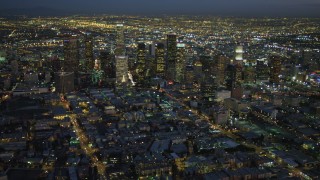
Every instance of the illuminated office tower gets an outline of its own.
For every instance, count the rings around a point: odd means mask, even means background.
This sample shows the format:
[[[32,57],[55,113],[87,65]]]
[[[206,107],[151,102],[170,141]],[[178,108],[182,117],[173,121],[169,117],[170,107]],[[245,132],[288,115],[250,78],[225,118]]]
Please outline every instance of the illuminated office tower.
[[[243,82],[243,76],[242,71],[243,73],[243,52],[244,54],[243,46],[237,46],[235,50],[235,61],[233,62],[235,69],[235,85],[240,87]]]
[[[92,71],[94,67],[94,63],[93,46],[93,42],[92,38],[88,37],[86,37],[85,42],[85,67],[86,71],[90,72],[91,71]]]
[[[126,52],[125,51],[124,29],[124,25],[122,24],[117,24],[116,27],[116,44],[115,55],[119,55],[121,56],[125,55]]]
[[[243,46],[237,46],[235,50],[235,60],[238,61],[243,61],[243,52],[244,54]]]
[[[280,78],[279,78],[281,71],[281,57],[277,55],[272,55],[269,57],[270,67],[270,82],[273,83],[278,83],[280,82]]]
[[[258,59],[256,63],[257,64],[256,67],[256,79],[257,83],[264,82],[268,82],[269,80],[269,73],[270,69],[266,60],[264,59]]]
[[[145,78],[146,66],[146,47],[144,43],[140,43],[138,44],[137,55],[137,61],[135,67],[135,72],[137,79],[138,84],[142,84]]]
[[[216,56],[216,81],[218,85],[222,85],[225,84],[225,70],[227,65],[229,61],[229,58],[222,54]]]
[[[155,54],[156,70],[156,75],[159,77],[164,77],[165,73],[165,48],[163,43],[159,43],[155,44]]]
[[[217,86],[216,88],[216,83],[214,82],[214,78],[210,78],[210,76],[207,80],[207,77],[201,84],[201,92],[204,99],[206,103],[210,102],[214,102],[213,101],[215,97]]]
[[[146,70],[145,75],[148,80],[152,77],[155,77],[156,75],[156,67],[155,56],[153,55],[147,55],[146,58]]]
[[[175,81],[182,83],[184,80],[186,64],[185,49],[185,44],[181,43],[178,43],[177,46],[177,52],[176,67],[175,73],[176,71],[175,77]]]
[[[63,71],[68,72],[77,72],[79,68],[79,47],[78,40],[76,39],[67,39],[69,40],[64,40],[63,44],[64,46],[64,56]]]
[[[176,71],[176,66],[177,48],[177,44],[176,39],[177,41],[177,36],[172,34],[168,35],[167,36],[167,53],[166,70],[166,79],[170,81],[173,81],[175,78],[175,73],[176,75],[175,69]]]
[[[203,97],[205,101],[203,102],[207,105],[208,105],[212,104],[214,99],[217,87],[216,78],[212,73],[212,70],[211,73],[210,73],[206,71],[213,68],[213,60],[211,59],[212,60],[207,60],[205,64],[204,62],[202,65],[207,64],[204,66],[202,66],[202,69],[204,76],[201,81],[201,89],[202,97]],[[209,67],[204,67],[207,66]],[[211,65],[211,68],[210,67]]]
[[[128,81],[128,56],[115,56],[115,60],[116,66],[115,65],[116,71],[116,84],[119,85],[125,83],[129,82]]]

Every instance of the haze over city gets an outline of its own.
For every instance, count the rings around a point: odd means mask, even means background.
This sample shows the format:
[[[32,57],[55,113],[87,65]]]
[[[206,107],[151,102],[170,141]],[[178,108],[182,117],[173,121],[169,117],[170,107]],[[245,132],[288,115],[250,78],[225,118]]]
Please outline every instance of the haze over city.
[[[35,0],[13,0],[9,1],[5,1],[1,2],[1,9],[32,9],[37,8],[38,12],[42,8],[47,8],[52,10],[56,10],[55,15],[59,15],[59,13],[67,14],[78,13],[86,13],[97,14],[101,13],[110,14],[138,14],[142,15],[177,14],[194,14],[209,15],[232,16],[259,17],[267,16],[270,17],[319,17],[320,2],[317,0],[243,0],[202,0],[198,1],[194,0],[152,0],[154,1],[146,0],[119,0],[115,1],[101,0],[93,0],[89,1],[85,0],[70,0],[66,1],[62,0],[51,1]],[[46,15],[46,12],[41,12],[40,15]],[[33,15],[37,15],[35,11]]]

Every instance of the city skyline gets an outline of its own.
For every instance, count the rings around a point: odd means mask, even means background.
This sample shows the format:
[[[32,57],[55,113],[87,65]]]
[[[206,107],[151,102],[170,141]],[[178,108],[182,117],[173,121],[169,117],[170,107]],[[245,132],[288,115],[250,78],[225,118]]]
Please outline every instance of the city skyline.
[[[13,13],[20,14],[45,15],[88,14],[128,14],[151,15],[169,14],[170,15],[184,14],[189,15],[201,14],[221,16],[254,17],[319,17],[318,10],[320,6],[320,2],[316,0],[308,0],[304,1],[298,0],[272,0],[268,1],[254,0],[245,0],[241,1],[231,0],[227,1],[215,0],[202,0],[201,2],[190,0],[175,0],[171,1],[167,0],[161,1],[150,1],[144,0],[132,1],[128,0],[112,1],[113,2],[108,1],[96,0],[92,1],[76,0],[64,1],[60,0],[56,1],[48,1],[32,0],[28,1],[16,0],[3,2],[1,8],[3,11],[0,15],[12,14]]]
[[[320,179],[320,18],[310,18],[318,13],[310,10],[318,7],[316,1],[281,0],[264,2],[259,0],[227,1],[218,0],[184,1],[180,0],[147,2],[147,0],[111,2],[95,0],[90,2],[70,0],[66,2],[31,0],[27,2],[15,0],[4,3],[6,7],[25,8],[18,10],[0,11],[0,179],[86,179],[90,180],[147,179],[198,179],[205,180],[226,179]],[[244,14],[260,16],[265,13],[270,16],[304,13],[308,18],[256,18],[213,16],[205,9],[228,15]],[[186,13],[183,15],[158,15],[164,12]],[[195,14],[201,12],[205,15],[185,15],[189,12]],[[136,15],[130,14],[138,11],[147,15]],[[96,14],[83,13],[90,10]]]

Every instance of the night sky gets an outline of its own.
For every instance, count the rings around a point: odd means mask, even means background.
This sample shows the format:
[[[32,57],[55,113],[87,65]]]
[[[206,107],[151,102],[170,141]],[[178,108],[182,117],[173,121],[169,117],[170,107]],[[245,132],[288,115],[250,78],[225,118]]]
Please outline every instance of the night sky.
[[[320,0],[7,0],[1,0],[1,9],[5,9],[20,8],[20,9],[37,8],[41,7],[72,12],[94,13],[117,14],[166,14],[203,14],[227,16],[240,16],[259,17],[263,16],[278,17],[320,17]]]

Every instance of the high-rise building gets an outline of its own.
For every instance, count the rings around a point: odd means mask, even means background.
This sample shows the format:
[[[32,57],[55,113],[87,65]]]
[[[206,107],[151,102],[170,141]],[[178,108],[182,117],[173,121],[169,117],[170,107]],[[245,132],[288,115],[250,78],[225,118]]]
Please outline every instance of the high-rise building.
[[[156,67],[155,56],[153,55],[147,55],[146,60],[146,71],[145,75],[148,80],[152,77],[155,77],[156,75]]]
[[[243,73],[242,75],[243,69],[243,52],[244,54],[243,46],[237,46],[235,50],[235,61],[232,63],[234,63],[236,72],[235,75],[236,86],[241,86],[241,85],[243,81]]]
[[[218,54],[220,55],[217,55],[215,59],[216,59],[216,81],[218,85],[224,85],[225,83],[225,70],[227,65],[229,61],[229,58],[226,56],[222,54]]]
[[[104,73],[104,77],[109,79],[110,78],[115,78],[115,67],[114,56],[111,55],[110,52],[105,51],[101,51],[99,56],[100,62],[100,67],[101,69]]]
[[[116,70],[116,84],[119,85],[125,83],[129,82],[128,81],[128,56],[115,56],[116,68],[115,66]]]
[[[273,83],[279,83],[280,81],[280,76],[279,78],[281,71],[281,57],[277,55],[272,55],[268,58],[270,59],[269,63],[270,61],[270,82]]]
[[[236,69],[234,65],[233,64],[229,64],[226,69],[225,75],[226,77],[225,76],[227,90],[231,90],[230,91],[235,87],[236,81]]]
[[[116,27],[116,44],[115,55],[117,55],[122,56],[126,54],[125,44],[124,31],[124,25],[122,24],[117,24]]]
[[[67,39],[69,40],[64,40],[63,44],[64,46],[64,56],[63,71],[68,72],[77,72],[79,68],[79,47],[78,40],[76,39]]]
[[[85,42],[85,66],[86,72],[87,70],[89,72],[93,70],[94,66],[94,62],[93,47],[93,42],[92,38],[88,37],[86,37]]]
[[[203,71],[203,66],[200,60],[199,59],[195,61],[193,65],[194,79],[194,80],[199,82],[200,83],[203,79],[204,76]]]
[[[243,67],[242,62],[239,62],[234,65],[235,67],[236,73],[235,71],[235,76],[236,86],[241,86],[241,85],[243,82]]]
[[[160,77],[164,77],[165,75],[165,48],[163,43],[159,43],[155,44],[155,54],[156,70],[156,75]]]
[[[206,104],[211,103],[214,101],[215,96],[217,87],[215,81],[214,83],[215,79],[212,77],[206,77],[204,81],[201,84],[201,89],[202,95],[206,103]]]
[[[137,78],[137,83],[141,85],[145,79],[146,67],[146,47],[144,43],[140,43],[138,44],[137,55],[137,60],[135,66],[135,74]]]
[[[177,36],[173,34],[169,34],[171,35],[167,35],[167,53],[166,70],[166,79],[172,81],[175,79],[176,62],[177,54]]]
[[[186,64],[185,49],[185,44],[181,43],[178,43],[177,46],[177,52],[176,67],[175,73],[176,71],[175,77],[175,81],[182,83],[184,80]]]
[[[56,92],[61,93],[65,93],[72,92],[74,89],[74,73],[72,72],[57,72],[54,74],[55,84],[55,88]]]
[[[235,60],[238,61],[243,61],[243,52],[244,54],[243,46],[237,46],[235,50]]]
[[[243,94],[243,86],[242,88],[243,80],[243,62],[244,64],[243,57],[243,52],[244,54],[243,46],[237,46],[235,50],[235,62],[234,60],[233,65],[234,67],[231,69],[235,72],[231,73],[231,75],[234,75],[234,80],[231,80],[231,85],[229,80],[229,84],[227,84],[229,90],[231,90],[231,96],[232,98],[241,99]]]
[[[204,76],[209,76],[213,75],[214,69],[213,70],[214,66],[214,63],[215,65],[213,58],[210,56],[200,56],[199,59],[202,65],[202,70],[204,74]]]
[[[269,71],[270,69],[266,60],[264,59],[258,59],[256,63],[257,63],[256,68],[256,79],[257,83],[262,82],[268,82],[269,78]]]

